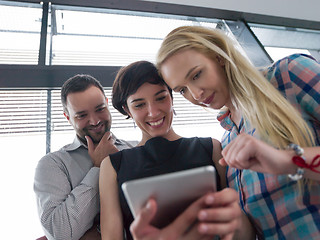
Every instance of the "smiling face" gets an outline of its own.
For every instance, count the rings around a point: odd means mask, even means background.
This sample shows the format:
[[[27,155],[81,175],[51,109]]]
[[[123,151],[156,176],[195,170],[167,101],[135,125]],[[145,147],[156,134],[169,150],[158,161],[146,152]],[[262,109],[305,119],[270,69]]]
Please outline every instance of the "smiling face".
[[[142,139],[141,143],[144,144],[148,139],[159,136],[172,140],[174,133],[171,126],[173,118],[173,112],[172,99],[169,92],[168,88],[164,85],[145,83],[134,93],[127,98],[128,114],[133,118],[137,125],[142,131]]]
[[[224,106],[232,106],[228,87],[227,78],[224,69],[224,62],[216,60],[215,61],[196,51],[191,49],[180,51],[169,57],[161,66],[160,70],[163,77],[166,82],[175,92],[179,92],[187,99],[191,102],[197,105],[208,107],[215,109],[219,109]]]
[[[92,86],[82,92],[77,92],[68,94],[67,99],[67,105],[66,105],[68,113],[64,113],[66,117],[70,123],[74,128],[79,138],[86,144],[85,136],[90,136],[94,143],[99,143],[105,132],[110,131],[111,125],[111,115],[109,111],[106,99],[100,89],[94,86]]]

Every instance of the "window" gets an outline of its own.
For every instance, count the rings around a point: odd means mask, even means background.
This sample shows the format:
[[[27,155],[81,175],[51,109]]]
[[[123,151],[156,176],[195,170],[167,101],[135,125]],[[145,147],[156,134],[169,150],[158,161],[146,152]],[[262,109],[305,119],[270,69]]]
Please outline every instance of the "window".
[[[51,61],[53,65],[93,65],[122,66],[138,60],[146,60],[154,62],[157,49],[159,48],[162,40],[171,30],[179,26],[186,25],[206,25],[215,28],[217,20],[213,19],[189,18],[180,16],[176,16],[114,10],[94,9],[86,8],[85,10],[81,8],[64,7],[52,5],[52,27],[51,32],[52,38],[52,57]]]
[[[313,52],[320,52],[320,31],[304,29],[296,28],[288,28],[280,26],[275,26],[256,24],[249,24],[250,27],[259,40],[264,46],[265,49],[274,61],[278,60],[288,55],[295,53],[302,53],[312,55],[314,55]],[[313,56],[319,59],[318,56]]]
[[[40,43],[40,36],[42,12],[41,4],[35,4],[11,3],[6,1],[0,1],[0,37],[1,41],[0,48],[0,64],[38,64],[38,55]]]

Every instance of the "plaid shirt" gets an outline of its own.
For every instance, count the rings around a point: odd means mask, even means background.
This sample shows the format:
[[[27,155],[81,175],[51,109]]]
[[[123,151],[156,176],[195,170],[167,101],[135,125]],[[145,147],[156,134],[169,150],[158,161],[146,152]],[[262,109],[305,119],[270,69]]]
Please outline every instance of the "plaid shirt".
[[[227,180],[229,187],[233,188],[239,193],[240,205],[254,224],[259,236],[266,239],[320,239],[320,183],[314,180],[310,186],[304,185],[300,188],[296,181],[292,181],[285,175],[276,175],[259,173],[249,170],[240,170],[233,168],[228,168],[227,175]],[[298,109],[313,131],[316,139],[316,145],[320,145],[320,65],[313,59],[306,55],[295,54],[278,61],[263,72],[266,78]],[[226,131],[221,142],[223,148],[239,134],[243,132],[258,137],[254,129],[242,119],[238,129],[231,120],[228,111],[221,112],[218,116],[221,125]]]

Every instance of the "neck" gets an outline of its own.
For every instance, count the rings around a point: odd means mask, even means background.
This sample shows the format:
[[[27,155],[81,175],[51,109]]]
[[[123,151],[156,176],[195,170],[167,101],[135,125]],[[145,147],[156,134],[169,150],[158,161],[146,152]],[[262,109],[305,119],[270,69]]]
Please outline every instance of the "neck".
[[[231,119],[238,128],[241,120],[241,115],[239,110],[237,109],[232,105],[233,106],[229,107],[228,108],[230,112],[230,117]]]

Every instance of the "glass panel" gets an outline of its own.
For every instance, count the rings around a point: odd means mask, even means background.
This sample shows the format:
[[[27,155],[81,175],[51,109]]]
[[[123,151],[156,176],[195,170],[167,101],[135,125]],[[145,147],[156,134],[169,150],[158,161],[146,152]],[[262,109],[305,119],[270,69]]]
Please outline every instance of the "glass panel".
[[[301,49],[320,50],[320,31],[303,29],[295,28],[289,28],[278,26],[269,26],[265,25],[249,24],[252,30],[264,46],[271,47],[275,47],[292,48]]]
[[[178,16],[154,14],[149,14],[137,12],[95,9],[90,9],[86,8],[85,11],[78,8],[64,8],[60,6],[52,6],[52,10],[56,25],[52,32],[52,50],[53,52],[52,65],[94,65],[119,66],[126,65],[134,61],[141,60],[155,61],[155,55],[160,45],[163,38],[173,29],[179,26],[186,25],[203,25],[214,28],[216,27],[217,19],[190,18]]]
[[[0,135],[1,157],[1,168],[0,181],[8,184],[2,184],[1,193],[1,198],[0,202],[1,206],[1,214],[2,222],[5,222],[5,227],[2,228],[1,233],[1,239],[35,239],[44,235],[37,213],[36,201],[34,192],[33,191],[33,185],[35,169],[38,162],[45,154],[46,144],[46,138],[45,134],[39,134],[17,135],[11,134],[13,135],[6,136]]]
[[[46,91],[40,90],[37,91],[33,90],[6,91],[0,90],[0,130],[1,162],[2,173],[0,175],[0,182],[8,182],[11,184],[4,184],[2,190],[3,196],[0,201],[0,206],[5,206],[1,211],[1,216],[7,223],[1,234],[2,239],[36,239],[44,234],[37,215],[36,201],[33,189],[33,181],[36,166],[41,157],[45,155],[46,147],[46,135],[45,133],[47,97]],[[16,230],[19,225],[19,231]]]
[[[38,64],[38,56],[40,37],[42,10],[40,4],[21,4],[4,1],[0,1],[0,37],[1,41],[0,50],[0,64]]]
[[[295,53],[304,53],[310,55],[310,51],[320,51],[320,31],[304,29],[294,28],[288,28],[280,26],[274,26],[255,24],[249,24],[251,29],[265,48],[268,53],[273,59],[275,61],[287,55]]]
[[[6,136],[26,134],[41,133],[45,132],[46,128],[47,99],[47,92],[44,90],[0,90],[0,136]]]

